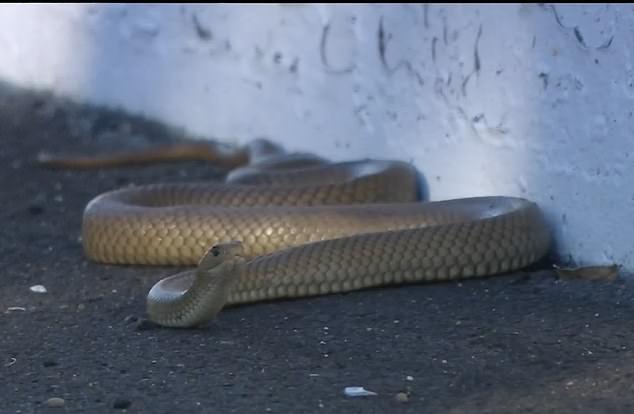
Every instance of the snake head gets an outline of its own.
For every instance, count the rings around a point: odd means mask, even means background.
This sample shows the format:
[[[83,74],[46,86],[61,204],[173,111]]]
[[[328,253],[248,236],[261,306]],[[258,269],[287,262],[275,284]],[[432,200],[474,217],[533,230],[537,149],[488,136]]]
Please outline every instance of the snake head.
[[[203,255],[198,264],[197,272],[209,272],[223,264],[233,264],[239,262],[243,262],[243,252],[244,252],[242,243],[238,241],[233,241],[226,243],[218,244],[213,246]]]

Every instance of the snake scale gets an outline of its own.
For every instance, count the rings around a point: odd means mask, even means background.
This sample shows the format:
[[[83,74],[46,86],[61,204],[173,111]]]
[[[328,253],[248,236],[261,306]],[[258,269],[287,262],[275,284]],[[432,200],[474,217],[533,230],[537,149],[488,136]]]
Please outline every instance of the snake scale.
[[[162,279],[152,287],[147,297],[147,310],[150,320],[167,327],[188,327],[201,325],[215,317],[224,306],[267,300],[329,294],[386,285],[487,276],[519,269],[536,262],[547,253],[551,242],[549,231],[539,206],[525,199],[512,197],[479,197],[430,202],[420,201],[417,172],[411,165],[400,161],[368,160],[332,163],[310,154],[288,154],[268,140],[258,139],[243,147],[231,149],[214,145],[197,145],[150,154],[152,159],[204,158],[233,169],[224,183],[190,183],[154,184],[114,190],[100,195],[88,203],[83,215],[82,238],[85,253],[92,260],[103,263],[158,265],[196,265],[194,269]],[[49,165],[86,168],[143,161],[142,155],[91,160],[42,158],[41,162]]]

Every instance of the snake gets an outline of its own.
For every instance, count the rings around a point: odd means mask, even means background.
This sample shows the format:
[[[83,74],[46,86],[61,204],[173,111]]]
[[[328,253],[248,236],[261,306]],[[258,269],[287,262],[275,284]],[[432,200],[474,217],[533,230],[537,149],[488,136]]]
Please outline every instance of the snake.
[[[149,320],[163,327],[180,328],[199,327],[216,318],[224,307],[257,302],[335,294],[371,288],[492,276],[521,269],[537,262],[547,254],[551,245],[551,236],[544,214],[536,203],[524,198],[500,195],[425,201],[422,196],[420,174],[412,164],[397,160],[365,159],[333,162],[309,153],[290,153],[268,139],[259,138],[240,146],[213,144],[186,144],[141,153],[85,158],[41,156],[39,162],[52,167],[91,168],[160,160],[203,159],[229,169],[223,182],[185,182],[148,184],[115,189],[99,194],[89,201],[83,212],[81,239],[85,255],[94,262],[121,265],[149,265],[186,266],[186,270],[162,278],[151,287],[146,298],[146,309]]]

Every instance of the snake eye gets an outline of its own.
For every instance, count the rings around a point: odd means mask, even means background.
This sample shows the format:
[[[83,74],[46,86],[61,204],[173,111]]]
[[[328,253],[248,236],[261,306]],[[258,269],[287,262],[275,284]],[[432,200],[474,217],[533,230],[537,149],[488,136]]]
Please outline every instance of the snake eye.
[[[220,255],[220,249],[216,246],[214,246],[211,250],[212,255],[217,257],[218,256]]]

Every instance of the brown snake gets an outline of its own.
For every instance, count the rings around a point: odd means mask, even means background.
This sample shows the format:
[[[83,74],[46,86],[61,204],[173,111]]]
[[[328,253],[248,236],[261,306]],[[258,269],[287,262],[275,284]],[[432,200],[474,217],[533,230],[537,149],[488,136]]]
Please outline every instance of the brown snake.
[[[124,264],[199,265],[196,269],[160,280],[147,295],[148,318],[161,325],[175,327],[197,326],[209,321],[226,305],[266,300],[342,292],[384,285],[493,275],[522,268],[542,258],[550,247],[550,234],[538,205],[524,199],[509,197],[481,197],[423,203],[418,200],[419,187],[416,172],[409,164],[396,161],[368,160],[330,164],[318,158],[299,154],[284,154],[279,147],[265,140],[257,140],[242,148],[227,151],[210,144],[197,144],[172,151],[153,151],[149,159],[204,158],[228,167],[245,166],[230,172],[226,183],[196,183],[158,184],[126,188],[99,195],[84,210],[82,233],[83,246],[88,257],[98,262]],[[129,155],[91,160],[44,158],[40,161],[50,166],[87,168],[143,161],[143,156]]]

